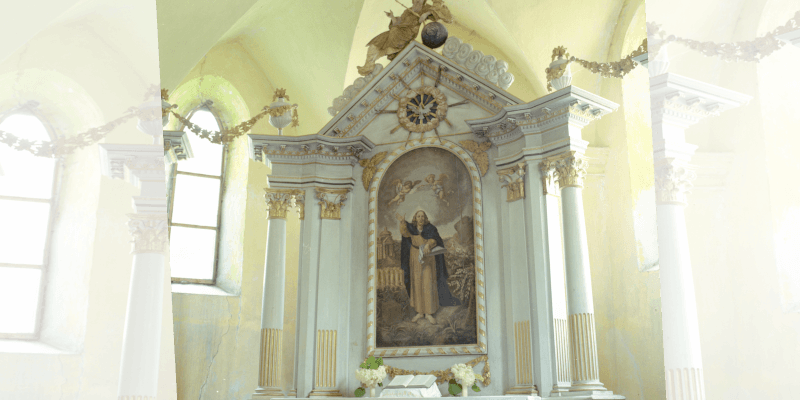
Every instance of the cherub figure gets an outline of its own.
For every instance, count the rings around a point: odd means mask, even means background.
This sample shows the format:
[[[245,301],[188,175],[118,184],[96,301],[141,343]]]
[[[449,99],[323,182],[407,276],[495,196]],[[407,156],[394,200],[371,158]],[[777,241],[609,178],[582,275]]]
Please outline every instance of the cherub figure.
[[[443,201],[449,206],[449,202],[445,199],[446,195],[446,191],[444,189],[444,182],[448,177],[445,173],[440,174],[437,180],[435,174],[430,174],[425,178],[426,184],[430,186],[434,193],[439,199]]]
[[[391,206],[394,202],[398,205],[404,201],[406,195],[414,193],[419,188],[418,186],[422,180],[413,181],[407,181],[403,182],[399,179],[395,179],[392,184],[395,188],[397,194],[386,206]]]

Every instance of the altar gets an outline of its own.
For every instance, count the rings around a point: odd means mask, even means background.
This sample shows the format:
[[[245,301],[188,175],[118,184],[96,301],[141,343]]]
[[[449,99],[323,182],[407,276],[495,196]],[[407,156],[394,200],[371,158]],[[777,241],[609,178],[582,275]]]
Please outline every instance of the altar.
[[[571,85],[528,103],[515,97],[458,61],[413,41],[385,68],[379,67],[347,89],[345,99],[332,106],[333,119],[317,134],[302,136],[249,135],[251,159],[268,165],[271,171],[264,192],[269,214],[266,265],[262,310],[259,386],[252,398],[350,397],[359,384],[353,371],[369,356],[382,357],[393,370],[411,374],[437,372],[443,377],[453,364],[467,363],[486,378],[480,393],[469,393],[482,399],[529,400],[551,397],[621,399],[600,382],[592,289],[582,195],[588,164],[581,129],[617,109],[616,103]],[[280,381],[285,271],[286,215],[296,211],[301,221],[297,321],[293,397],[287,397]]]

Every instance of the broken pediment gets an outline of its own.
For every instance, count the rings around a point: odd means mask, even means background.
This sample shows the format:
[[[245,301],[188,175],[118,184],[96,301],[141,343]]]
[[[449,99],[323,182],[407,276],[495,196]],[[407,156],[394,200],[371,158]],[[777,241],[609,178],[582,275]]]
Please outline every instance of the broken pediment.
[[[383,68],[374,76],[369,76],[357,82],[360,89],[348,88],[351,99],[336,115],[318,134],[326,136],[341,137],[367,136],[374,144],[404,143],[408,140],[452,136],[470,133],[471,129],[465,121],[493,116],[507,106],[523,104],[523,101],[511,95],[462,65],[439,54],[417,42],[411,42],[387,67]]]

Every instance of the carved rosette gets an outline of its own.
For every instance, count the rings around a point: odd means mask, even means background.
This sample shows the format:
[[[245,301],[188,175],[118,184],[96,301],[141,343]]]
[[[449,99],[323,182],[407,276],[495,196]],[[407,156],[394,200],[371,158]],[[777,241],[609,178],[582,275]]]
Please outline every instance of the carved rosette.
[[[539,167],[542,178],[544,194],[559,195],[559,185],[557,165],[558,164],[557,160],[545,160],[540,163]]]
[[[507,202],[511,202],[525,198],[524,183],[523,178],[526,172],[526,163],[519,163],[514,166],[497,171],[503,187],[507,188]]]
[[[437,128],[441,121],[445,119],[447,112],[447,98],[438,88],[431,86],[426,86],[410,90],[405,97],[400,98],[397,114],[400,125],[408,131],[420,133],[429,131]]]
[[[151,253],[162,253],[167,255],[168,231],[168,219],[167,214],[128,214],[129,220],[127,224],[133,240],[131,242],[133,245],[132,254]]]
[[[685,167],[682,162],[675,160],[670,160],[665,163],[657,167],[655,173],[655,180],[657,199],[657,204],[668,204],[687,205],[687,195],[692,187],[692,182],[696,177],[696,172]]]
[[[583,188],[584,179],[587,173],[588,163],[581,155],[574,151],[571,151],[564,157],[558,160],[556,166],[559,184],[560,188],[571,187]]]
[[[296,205],[296,199],[298,194],[302,194],[302,191],[295,189],[281,189],[265,188],[265,198],[267,205],[267,210],[269,213],[269,219],[285,219],[287,215],[288,210]]]
[[[318,203],[321,207],[321,213],[320,215],[321,219],[330,219],[337,220],[341,219],[341,208],[343,207],[350,189],[338,189],[316,188],[316,198],[321,201]]]

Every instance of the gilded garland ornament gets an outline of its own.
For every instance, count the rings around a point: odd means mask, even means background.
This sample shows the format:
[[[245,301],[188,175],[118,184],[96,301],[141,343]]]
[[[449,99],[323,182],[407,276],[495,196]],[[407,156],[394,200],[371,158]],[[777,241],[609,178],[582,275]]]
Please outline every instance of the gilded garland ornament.
[[[407,94],[399,100],[399,106],[397,112],[398,119],[401,126],[410,132],[423,133],[434,129],[438,127],[441,121],[445,119],[448,105],[446,96],[437,88],[432,86],[425,86],[415,89],[409,90]]]
[[[421,371],[401,369],[384,364],[386,368],[387,373],[391,378],[400,375],[432,375],[437,378],[436,383],[439,384],[445,383],[454,378],[454,376],[450,368],[443,370],[425,372]],[[481,362],[485,362],[481,375],[483,378],[483,385],[488,386],[491,382],[491,376],[490,367],[487,355],[482,355],[464,364],[472,368]]]
[[[545,70],[548,83],[548,92],[553,90],[550,82],[562,76],[566,71],[569,64],[575,62],[592,72],[606,78],[622,78],[633,70],[637,65],[633,58],[648,52],[648,43],[646,37],[642,42],[639,47],[626,57],[619,61],[604,63],[592,62],[569,55],[565,46],[560,46],[555,48],[551,57],[552,64]],[[561,64],[556,62],[561,60]]]

